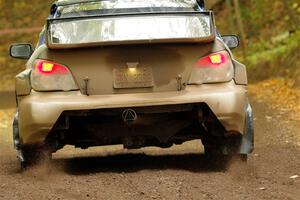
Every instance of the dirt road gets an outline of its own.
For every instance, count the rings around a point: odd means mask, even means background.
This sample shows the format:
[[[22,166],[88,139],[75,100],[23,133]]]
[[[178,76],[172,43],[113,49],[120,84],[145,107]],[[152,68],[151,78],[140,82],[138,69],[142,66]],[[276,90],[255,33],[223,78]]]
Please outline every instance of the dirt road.
[[[270,109],[265,103],[252,101],[255,113],[256,145],[255,151],[250,157],[246,166],[233,161],[225,168],[214,165],[208,165],[202,154],[203,150],[198,140],[181,146],[166,150],[155,148],[149,148],[137,151],[123,151],[120,146],[91,149],[87,151],[74,150],[71,146],[55,154],[52,164],[45,164],[31,169],[23,174],[19,173],[19,168],[14,151],[11,147],[11,139],[10,126],[7,121],[11,117],[13,110],[7,109],[0,112],[0,165],[0,199],[52,199],[115,199],[119,200],[126,199],[134,200],[147,199],[168,199],[172,200],[181,199],[187,200],[192,199],[256,199],[300,200],[300,176],[300,160],[300,143],[296,135],[300,133],[299,122],[290,121],[279,111]]]

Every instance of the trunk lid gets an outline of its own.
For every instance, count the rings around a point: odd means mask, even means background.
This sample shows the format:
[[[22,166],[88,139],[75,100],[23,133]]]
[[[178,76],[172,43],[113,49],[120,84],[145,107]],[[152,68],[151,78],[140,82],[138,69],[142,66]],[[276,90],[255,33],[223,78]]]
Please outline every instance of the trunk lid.
[[[174,91],[178,90],[179,80],[183,85],[188,82],[192,69],[200,58],[215,50],[214,43],[193,44],[190,43],[186,44],[157,44],[135,45],[106,46],[74,49],[61,49],[51,50],[47,49],[39,58],[56,62],[67,66],[70,70],[82,93],[85,94],[87,86],[89,95],[113,94],[157,92]],[[130,77],[130,73],[126,73],[132,65],[144,73],[139,72],[134,78]],[[131,85],[129,84],[121,85],[122,79],[131,81]],[[86,79],[88,79],[88,85],[86,86]],[[137,82],[132,83],[133,79]],[[148,82],[153,81],[151,85]],[[119,73],[120,75],[115,75]]]

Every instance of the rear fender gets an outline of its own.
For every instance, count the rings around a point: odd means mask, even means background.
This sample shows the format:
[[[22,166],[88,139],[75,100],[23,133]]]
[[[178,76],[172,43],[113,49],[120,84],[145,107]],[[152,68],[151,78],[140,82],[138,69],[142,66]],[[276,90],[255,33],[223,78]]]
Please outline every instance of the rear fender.
[[[15,79],[16,95],[19,96],[29,95],[32,89],[30,81],[31,69],[26,69],[26,70],[17,75]]]

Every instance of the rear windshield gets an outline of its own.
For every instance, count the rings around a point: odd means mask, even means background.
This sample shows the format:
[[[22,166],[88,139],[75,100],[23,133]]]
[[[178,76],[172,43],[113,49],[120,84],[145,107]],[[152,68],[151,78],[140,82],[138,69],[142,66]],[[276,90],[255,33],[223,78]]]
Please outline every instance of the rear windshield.
[[[122,13],[143,12],[147,12],[156,11],[154,12],[163,11],[195,11],[201,9],[197,5],[196,0],[150,0],[146,1],[140,0],[111,0],[91,1],[85,0],[87,1],[70,1],[65,0],[57,2],[59,6],[55,17],[58,18],[85,16],[92,15],[110,13],[108,14],[116,13],[114,14]]]

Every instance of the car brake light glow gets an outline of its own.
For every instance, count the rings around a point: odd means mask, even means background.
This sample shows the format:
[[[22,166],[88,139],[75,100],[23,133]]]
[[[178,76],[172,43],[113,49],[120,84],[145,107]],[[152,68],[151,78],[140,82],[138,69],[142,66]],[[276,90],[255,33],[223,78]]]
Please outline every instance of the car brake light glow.
[[[54,64],[50,63],[42,63],[42,68],[40,69],[44,72],[52,72],[54,68]]]
[[[38,60],[35,66],[35,72],[38,74],[46,74],[50,75],[57,74],[68,74],[69,72],[68,68],[67,68],[64,66],[53,62],[42,60]]]
[[[219,67],[226,62],[226,56],[222,53],[215,53],[217,54],[213,54],[200,59],[201,60],[197,61],[197,64],[196,62],[197,67],[204,68],[211,67],[215,68],[213,67]]]
[[[224,63],[225,59],[224,55],[220,54],[217,54],[209,56],[210,62],[213,64],[220,64]]]

